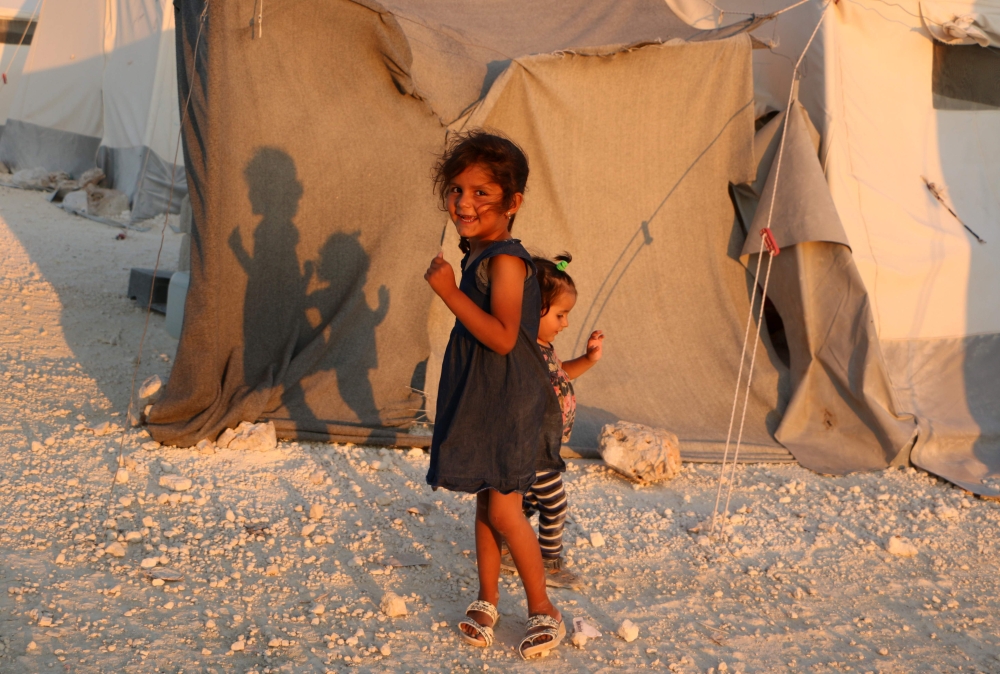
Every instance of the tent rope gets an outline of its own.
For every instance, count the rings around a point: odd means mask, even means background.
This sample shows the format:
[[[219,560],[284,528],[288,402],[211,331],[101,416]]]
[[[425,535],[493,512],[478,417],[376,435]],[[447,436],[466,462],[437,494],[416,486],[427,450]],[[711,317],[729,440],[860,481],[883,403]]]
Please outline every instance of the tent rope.
[[[758,264],[753,287],[756,288],[762,256],[766,250],[768,254],[768,260],[755,333],[755,340],[751,358],[743,404],[740,427],[733,456],[725,505],[722,514],[723,522],[728,518],[739,452],[741,447],[756,355],[760,341],[759,336],[767,294],[769,279],[773,261],[779,252],[771,234],[771,225],[785,143],[787,138],[788,122],[792,112],[792,105],[796,95],[798,73],[803,60],[822,24],[830,4],[828,0],[811,35],[793,68],[790,89],[777,156],[773,185],[766,224],[760,233],[762,240],[762,249],[758,255]],[[713,511],[710,529],[710,535],[714,534],[717,520],[722,488],[725,481],[729,445],[731,441],[733,422],[740,386],[740,382],[754,308],[754,295],[751,299],[750,313],[744,339],[743,349],[731,416],[730,426],[722,465],[720,471],[716,502]]]
[[[19,42],[9,62],[0,75],[0,89],[8,83],[8,73],[14,62],[21,47],[22,46],[31,27],[35,22],[36,13],[38,13],[43,3],[43,0],[38,0],[37,4],[30,17],[26,25]]]
[[[154,281],[150,286],[150,293],[146,306],[145,319],[131,380],[129,400],[126,414],[125,427],[122,431],[117,452],[116,469],[113,475],[107,505],[109,517],[117,479],[118,471],[124,468],[124,443],[131,426],[137,377],[141,364],[142,354],[152,309],[152,305],[156,274],[159,268],[164,245],[166,228],[169,220],[170,208],[174,194],[176,170],[181,146],[183,128],[187,120],[192,95],[195,87],[190,84],[193,79],[199,52],[200,42],[211,0],[207,0],[199,19],[199,27],[194,46],[191,66],[188,78],[189,90],[182,109],[181,121],[175,146],[170,186],[163,224],[161,228],[160,241],[152,276]]]

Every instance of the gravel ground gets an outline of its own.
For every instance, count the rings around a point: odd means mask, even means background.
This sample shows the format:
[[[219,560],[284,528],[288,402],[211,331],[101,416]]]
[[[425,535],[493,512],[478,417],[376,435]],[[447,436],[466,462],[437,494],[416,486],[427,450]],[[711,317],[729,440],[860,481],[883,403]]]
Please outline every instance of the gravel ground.
[[[34,193],[0,189],[0,672],[294,672],[629,671],[720,672],[999,672],[997,506],[910,468],[836,478],[820,476],[793,465],[747,465],[737,469],[732,515],[721,534],[709,539],[705,525],[715,501],[718,466],[687,464],[678,479],[642,488],[622,480],[597,461],[571,460],[566,478],[572,513],[566,536],[569,565],[585,582],[580,591],[552,590],[566,617],[582,617],[604,634],[579,648],[566,642],[546,659],[521,663],[514,652],[526,618],[524,597],[513,580],[506,579],[496,644],[487,652],[464,646],[454,627],[475,592],[471,497],[429,490],[423,480],[428,460],[422,452],[291,442],[267,452],[162,448],[139,429],[123,436],[128,482],[112,485],[134,364],[145,314],[124,296],[130,266],[152,266],[161,240],[158,229],[116,240],[117,230],[65,214]],[[162,316],[152,315],[139,376],[168,376],[176,342],[164,333]],[[389,591],[405,599],[407,614],[388,618],[379,607]],[[168,473],[191,478],[192,489],[173,493],[158,485]],[[180,240],[168,230],[162,259],[172,268]],[[639,627],[638,639],[628,643],[615,634],[626,618]]]

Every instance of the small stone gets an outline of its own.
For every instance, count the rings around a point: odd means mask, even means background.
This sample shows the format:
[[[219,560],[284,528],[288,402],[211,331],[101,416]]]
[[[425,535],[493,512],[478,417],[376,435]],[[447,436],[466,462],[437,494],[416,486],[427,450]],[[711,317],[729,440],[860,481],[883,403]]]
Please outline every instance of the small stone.
[[[235,516],[232,510],[228,508],[225,514],[225,519],[230,522],[235,522]]]
[[[882,656],[888,656],[889,652],[888,648],[883,647],[879,649],[878,653]]]
[[[150,516],[146,516],[142,518],[142,523],[144,527],[151,528],[153,527],[155,523],[154,519]]]
[[[364,560],[358,556],[354,556],[348,563],[349,566],[361,566],[364,564]]]
[[[279,567],[275,564],[271,564],[266,567],[265,572],[265,576],[275,576],[279,575]]]
[[[228,448],[229,445],[236,436],[236,432],[232,429],[226,428],[219,436],[216,441],[216,446],[223,449]]]
[[[938,518],[945,520],[956,519],[959,517],[959,513],[958,509],[950,506],[940,506],[934,511]]]
[[[407,615],[407,607],[404,599],[392,592],[386,592],[383,596],[380,605],[381,610],[387,617],[395,617]]]
[[[149,557],[141,560],[140,564],[141,568],[146,569],[150,569],[158,565],[161,557]]]
[[[323,615],[325,612],[325,605],[321,604],[317,604],[311,608],[311,612],[315,615]]]
[[[95,436],[103,436],[108,434],[112,432],[113,428],[109,421],[105,421],[91,428],[91,430]]]
[[[154,440],[149,441],[145,442],[141,445],[142,450],[147,450],[149,451],[158,449],[162,446],[160,443]]]
[[[211,650],[207,648],[203,648],[201,652],[202,656],[209,656],[213,653],[212,652]]]
[[[249,451],[264,451],[276,449],[277,444],[276,432],[273,422],[254,424],[243,421],[235,430],[235,435],[226,445],[227,449]]]
[[[391,649],[389,644],[385,642],[379,649],[382,656],[387,657],[391,655]]]
[[[386,507],[392,503],[392,499],[388,494],[382,493],[384,494],[377,495],[375,499],[376,504],[382,507]]]
[[[143,382],[139,388],[137,396],[145,402],[154,398],[160,391],[162,387],[162,379],[157,375],[152,375]]]
[[[35,641],[30,641],[27,645],[26,649],[28,653],[29,652],[37,651],[38,647]]]
[[[126,508],[130,507],[134,499],[130,496],[124,496],[119,499],[119,504]]]
[[[310,523],[303,526],[300,534],[304,537],[309,537],[315,530],[318,525],[314,523]]]
[[[208,630],[214,630],[217,626],[215,621],[212,619],[208,619],[205,623],[205,628]]]
[[[671,432],[634,423],[621,421],[615,424],[608,424],[602,428],[599,438],[599,452],[607,465],[624,476],[642,482],[649,482],[672,479],[681,472],[681,463],[678,437]]]
[[[638,639],[639,629],[631,620],[625,619],[618,628],[618,635],[627,642],[631,642]]]
[[[188,491],[193,485],[192,479],[181,476],[172,474],[162,475],[159,480],[159,486],[160,486],[175,492]]]
[[[105,553],[113,556],[119,558],[124,557],[127,551],[125,546],[121,543],[116,541],[110,544],[105,547]]]
[[[245,648],[245,643],[242,639],[235,642],[230,646],[230,650],[234,652],[242,652]]]
[[[311,483],[315,485],[319,485],[323,483],[326,479],[326,475],[322,470],[318,470],[311,474],[309,479]]]
[[[67,480],[66,485],[69,487],[75,487],[79,485],[79,479],[75,478],[70,478],[72,479]]]
[[[586,635],[581,632],[574,632],[572,636],[571,640],[574,646],[581,648],[585,647],[588,639]]]
[[[115,482],[119,484],[127,483],[129,479],[129,475],[128,471],[124,468],[119,468],[115,475]]]
[[[893,555],[903,557],[912,557],[918,554],[918,550],[916,546],[910,542],[898,536],[893,536],[889,538],[886,547],[886,551]]]
[[[309,513],[309,518],[315,520],[319,520],[323,518],[324,514],[324,506],[321,504],[314,504],[310,506]]]
[[[605,540],[603,536],[600,532],[592,532],[590,535],[590,544],[596,548],[605,546]]]
[[[125,539],[127,543],[137,543],[142,541],[142,534],[137,531],[130,531],[125,534]]]
[[[42,453],[45,449],[45,445],[41,442],[36,440],[31,442],[31,446],[32,452],[37,453]]]
[[[720,662],[716,669],[717,669],[718,672],[723,673],[728,671],[728,665],[724,662]]]

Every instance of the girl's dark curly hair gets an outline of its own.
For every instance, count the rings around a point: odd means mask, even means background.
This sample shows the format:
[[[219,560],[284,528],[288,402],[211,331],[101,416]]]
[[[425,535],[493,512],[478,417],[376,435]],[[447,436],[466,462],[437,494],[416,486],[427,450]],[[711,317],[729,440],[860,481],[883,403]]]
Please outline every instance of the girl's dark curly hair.
[[[441,201],[442,208],[446,209],[449,184],[468,167],[477,164],[487,170],[502,190],[503,198],[497,205],[497,212],[504,211],[513,204],[515,194],[524,193],[529,172],[528,160],[525,154],[517,144],[500,134],[479,129],[454,136],[435,168],[434,185]],[[459,246],[466,254],[469,249],[469,242],[463,238]],[[508,232],[513,226],[516,214],[509,219]]]
[[[536,256],[532,258],[536,268],[536,276],[540,287],[542,303],[541,316],[547,314],[552,303],[561,293],[569,291],[576,293],[576,288],[573,279],[565,270],[566,266],[572,261],[572,257],[567,251],[551,259]]]

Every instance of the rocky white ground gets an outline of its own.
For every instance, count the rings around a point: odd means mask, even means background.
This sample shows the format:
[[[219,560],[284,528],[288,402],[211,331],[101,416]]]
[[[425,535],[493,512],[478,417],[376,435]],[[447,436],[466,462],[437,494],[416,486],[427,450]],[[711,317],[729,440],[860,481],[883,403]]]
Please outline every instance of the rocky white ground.
[[[979,500],[912,468],[829,479],[792,465],[750,465],[738,469],[733,516],[722,536],[710,541],[698,527],[713,509],[718,467],[686,464],[680,477],[667,484],[637,489],[595,461],[572,460],[567,475],[572,517],[567,534],[571,566],[587,583],[580,591],[553,591],[566,617],[583,617],[605,634],[578,648],[567,642],[545,660],[521,663],[513,652],[525,619],[525,604],[516,582],[507,582],[497,643],[487,652],[462,645],[453,627],[475,592],[470,498],[428,490],[423,481],[428,459],[420,452],[288,442],[269,452],[199,451],[155,446],[141,430],[124,436],[128,481],[111,487],[144,313],[125,297],[129,267],[152,266],[161,240],[158,230],[115,239],[118,230],[65,214],[35,194],[0,187],[0,672],[293,672],[620,671],[731,672],[999,672],[997,503]],[[176,343],[164,333],[162,316],[153,315],[139,376],[168,375]],[[408,613],[390,619],[379,604],[390,590],[405,599]],[[189,477],[194,488],[172,493],[158,485],[165,473]],[[162,259],[169,268],[176,260],[179,238],[168,230]],[[638,639],[628,643],[614,634],[625,618],[639,626]],[[148,577],[157,569],[175,571],[182,579],[166,582]],[[900,546],[910,557],[887,553],[892,535]],[[390,556],[424,566],[387,567]]]

